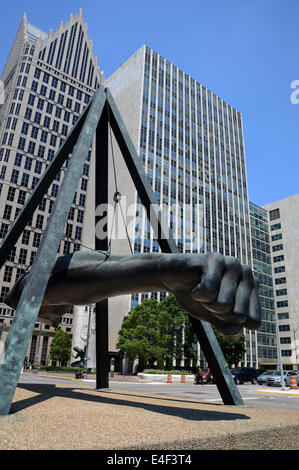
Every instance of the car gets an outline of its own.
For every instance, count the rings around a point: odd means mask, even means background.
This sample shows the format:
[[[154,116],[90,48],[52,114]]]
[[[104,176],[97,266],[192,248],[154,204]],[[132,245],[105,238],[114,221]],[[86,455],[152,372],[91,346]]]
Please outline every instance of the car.
[[[272,370],[267,370],[261,373],[262,374],[258,376],[257,379],[258,384],[262,385],[266,383],[268,377],[276,372],[276,368],[275,370],[270,369]]]
[[[210,368],[203,368],[202,371],[202,375],[203,383],[214,383],[214,381],[212,373]]]
[[[280,370],[276,370],[274,374],[273,374],[267,378],[267,386],[281,386],[281,372]],[[297,372],[292,370],[283,370],[284,384],[286,387],[289,383],[290,385],[290,376],[294,375],[295,377],[297,374]]]
[[[258,370],[252,367],[240,367],[231,370],[232,376],[236,384],[242,384],[245,382],[251,382],[252,384],[256,384],[257,382]]]

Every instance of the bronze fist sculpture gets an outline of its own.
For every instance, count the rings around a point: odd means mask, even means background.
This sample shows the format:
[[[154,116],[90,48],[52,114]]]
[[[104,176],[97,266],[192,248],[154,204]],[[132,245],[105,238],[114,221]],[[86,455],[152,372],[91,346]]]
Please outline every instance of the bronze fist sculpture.
[[[239,337],[244,327],[255,330],[259,328],[261,321],[261,313],[259,301],[258,284],[249,266],[241,264],[234,258],[215,253],[199,254],[190,253],[182,254],[148,253],[132,255],[113,255],[107,258],[102,252],[87,250],[75,252],[57,259],[51,274],[39,314],[40,319],[56,325],[69,307],[73,305],[86,305],[97,302],[105,298],[126,294],[141,292],[166,291],[174,294],[184,310],[194,317],[211,323],[228,338],[235,339]],[[24,274],[17,282],[6,298],[6,302],[11,308],[16,308],[28,274]]]

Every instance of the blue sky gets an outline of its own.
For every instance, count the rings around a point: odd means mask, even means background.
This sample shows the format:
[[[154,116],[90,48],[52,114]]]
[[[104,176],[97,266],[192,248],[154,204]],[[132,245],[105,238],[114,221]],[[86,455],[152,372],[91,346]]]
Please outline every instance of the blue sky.
[[[32,0],[15,0],[12,4],[4,1],[1,6],[0,35],[1,51],[0,66],[2,70],[23,14],[27,13],[28,21],[47,32],[58,28],[60,21],[66,22],[71,12],[75,14],[82,9],[100,66],[107,77],[132,55],[141,45],[146,44],[150,47],[236,108],[242,113],[247,164],[249,199],[260,206],[298,193],[299,165],[299,104],[291,104],[291,82],[299,79],[299,0],[163,0],[105,0],[71,0],[43,2]]]

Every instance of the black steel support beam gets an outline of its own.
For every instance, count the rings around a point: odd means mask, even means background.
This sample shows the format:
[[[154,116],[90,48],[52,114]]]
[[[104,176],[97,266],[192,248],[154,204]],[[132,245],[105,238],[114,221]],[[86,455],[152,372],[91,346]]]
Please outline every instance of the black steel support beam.
[[[95,208],[102,205],[107,207],[108,201],[108,124],[107,105],[106,103],[96,132],[95,161]],[[96,389],[109,388],[109,372],[108,341],[109,337],[108,330],[108,299],[104,299],[96,304]],[[108,251],[108,237],[106,232],[106,238],[95,237],[95,246],[97,250]],[[95,224],[96,227],[100,217],[96,215]],[[108,221],[107,212],[104,212],[101,217],[107,218]],[[108,231],[108,222],[107,224]]]

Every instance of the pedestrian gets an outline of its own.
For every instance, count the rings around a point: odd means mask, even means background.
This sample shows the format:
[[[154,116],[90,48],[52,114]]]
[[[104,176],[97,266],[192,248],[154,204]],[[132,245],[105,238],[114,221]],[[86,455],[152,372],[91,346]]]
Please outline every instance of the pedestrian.
[[[203,380],[202,376],[203,374],[202,369],[198,366],[196,375],[195,376],[195,384],[203,384]]]

